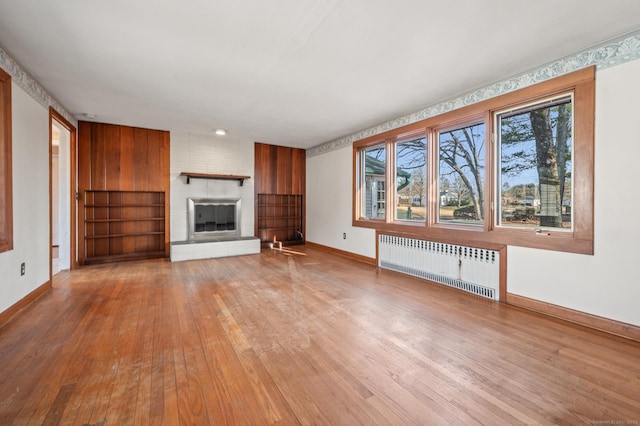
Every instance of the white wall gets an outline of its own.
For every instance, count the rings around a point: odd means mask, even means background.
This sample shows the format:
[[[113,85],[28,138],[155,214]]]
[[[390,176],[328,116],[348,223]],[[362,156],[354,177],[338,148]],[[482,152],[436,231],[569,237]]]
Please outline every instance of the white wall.
[[[640,148],[637,126],[640,94],[640,59],[625,64],[599,71],[596,76],[595,212],[594,256],[575,255],[512,247],[508,251],[508,291],[520,295],[631,324],[640,325],[640,288],[637,269],[639,260],[638,241],[640,237],[640,221],[637,216],[640,209],[640,198],[636,193],[640,183],[637,171]]]
[[[640,59],[597,72],[596,79],[595,224],[595,254],[591,256],[508,246],[507,290],[511,293],[631,324],[640,326],[640,281],[637,275],[637,265],[640,260],[637,247],[640,239],[640,198],[636,193],[640,180],[636,171],[640,152],[637,124],[640,93]],[[307,240],[313,242],[370,257],[375,257],[375,231],[351,227],[352,179],[352,148],[346,148],[307,158]],[[343,231],[347,233],[347,240],[341,240]]]
[[[199,135],[171,132],[170,177],[171,185],[171,234],[170,238],[172,242],[185,241],[187,237],[187,198],[241,198],[241,236],[254,236],[254,141],[234,140],[231,136],[220,137],[213,135]],[[186,179],[179,176],[181,172],[189,172],[251,176],[241,187],[238,181],[225,180],[191,179],[190,184],[186,184]]]
[[[352,149],[351,146],[306,159],[307,179],[306,195],[307,199],[306,214],[306,240],[312,242],[369,257],[375,259],[375,231],[371,229],[352,226],[352,190],[353,186],[352,169]],[[343,240],[343,233],[348,237]]]
[[[49,120],[49,112],[14,83],[12,81],[12,141],[13,195],[13,227],[14,249],[0,254],[0,312],[4,311],[22,299],[28,294],[49,280]],[[20,265],[23,261],[26,265],[26,272],[24,276],[20,276]]]

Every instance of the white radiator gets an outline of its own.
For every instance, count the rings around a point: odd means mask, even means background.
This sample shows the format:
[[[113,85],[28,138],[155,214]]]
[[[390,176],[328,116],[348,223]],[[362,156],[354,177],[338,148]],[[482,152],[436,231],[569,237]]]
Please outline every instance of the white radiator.
[[[500,264],[499,251],[492,250],[390,235],[379,234],[378,249],[378,262],[380,267],[401,272],[453,287],[495,300],[499,300]]]

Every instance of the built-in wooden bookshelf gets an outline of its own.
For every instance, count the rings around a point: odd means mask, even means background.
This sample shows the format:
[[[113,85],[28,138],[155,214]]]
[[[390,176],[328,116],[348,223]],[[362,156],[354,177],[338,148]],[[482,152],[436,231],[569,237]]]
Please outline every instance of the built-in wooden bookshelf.
[[[165,257],[165,193],[160,191],[117,191],[89,190],[84,192],[84,245],[85,263],[98,263],[106,261],[161,257]]]
[[[305,234],[306,152],[302,149],[256,143],[254,149],[255,155],[254,159],[255,227],[255,234],[265,245],[273,240],[274,236],[285,244],[305,244]]]
[[[273,241],[274,237],[278,240],[286,244],[300,244],[304,243],[304,222],[303,218],[304,206],[304,196],[299,194],[258,194],[257,200],[258,222],[258,236],[263,243]]]
[[[78,265],[126,260],[161,257],[168,258],[170,254],[170,135],[168,131],[139,128],[113,124],[79,121],[78,140]]]

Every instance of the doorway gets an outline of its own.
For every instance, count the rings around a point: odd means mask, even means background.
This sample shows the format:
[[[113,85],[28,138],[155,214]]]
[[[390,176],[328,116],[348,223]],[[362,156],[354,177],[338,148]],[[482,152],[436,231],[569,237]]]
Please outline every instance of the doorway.
[[[54,110],[50,108],[50,258],[50,273],[51,277],[60,271],[74,268],[76,264],[75,243],[75,128],[70,123]]]

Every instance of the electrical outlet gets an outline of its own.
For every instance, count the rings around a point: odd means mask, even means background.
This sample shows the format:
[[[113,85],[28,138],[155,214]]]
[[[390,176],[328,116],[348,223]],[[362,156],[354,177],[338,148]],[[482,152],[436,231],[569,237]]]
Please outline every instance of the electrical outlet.
[[[25,274],[25,262],[21,263],[21,276],[24,276]]]
[[[346,233],[343,233],[343,239],[346,239]]]

